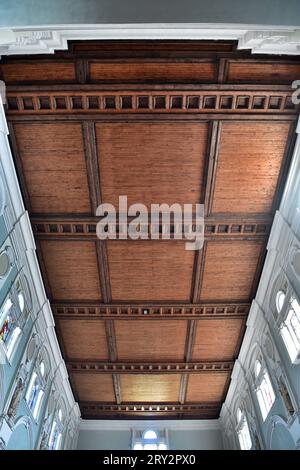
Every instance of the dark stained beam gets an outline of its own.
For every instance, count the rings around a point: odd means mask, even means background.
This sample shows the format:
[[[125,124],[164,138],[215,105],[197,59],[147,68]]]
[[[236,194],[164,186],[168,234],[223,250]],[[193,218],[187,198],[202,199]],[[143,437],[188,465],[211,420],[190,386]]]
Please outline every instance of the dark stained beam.
[[[106,243],[105,241],[97,240],[96,244],[96,248],[98,267],[102,297],[104,303],[110,303],[112,300],[110,281],[109,270],[108,258],[107,254]]]
[[[14,128],[12,123],[8,122],[9,138],[12,153],[16,167],[20,184],[21,190],[25,205],[26,209],[30,214],[31,210],[31,205],[30,198],[26,183],[25,178],[22,162],[19,151],[19,149],[15,133]]]
[[[193,349],[195,338],[197,324],[197,320],[188,320],[188,325],[186,337],[185,350],[184,356],[185,360],[186,363],[190,362],[192,357]],[[179,395],[179,399],[180,403],[185,403],[189,378],[187,374],[183,373],[181,377],[180,390]]]
[[[205,260],[206,256],[207,244],[205,241],[202,250],[195,253],[194,266],[193,271],[192,290],[191,294],[193,303],[197,303],[199,298],[199,295],[201,288],[203,277],[205,266]]]
[[[208,141],[208,151],[207,149],[208,157],[208,168],[206,182],[206,186],[205,203],[204,201],[205,209],[205,216],[211,215],[212,204],[217,171],[218,158],[219,152],[220,142],[222,127],[222,121],[214,121],[211,123]]]
[[[147,318],[152,319],[180,319],[185,320],[190,319],[229,318],[246,318],[252,305],[248,302],[232,303],[212,303],[182,304],[174,302],[166,304],[160,303],[152,304],[148,303],[140,304],[131,304],[127,303],[119,304],[101,304],[94,301],[86,303],[80,303],[72,300],[64,302],[60,301],[55,301],[51,304],[54,315],[58,318],[84,319],[85,318],[97,320],[104,319],[126,319],[130,320]]]
[[[93,122],[82,122],[82,128],[84,147],[84,151],[86,163],[88,181],[90,200],[93,214],[96,215],[96,210],[102,200],[101,193],[100,173],[99,169],[98,160],[96,140],[95,131],[95,126]]]
[[[184,404],[178,404],[178,402],[156,403],[158,402],[151,403],[147,402],[143,403],[125,403],[119,404],[96,402],[79,402],[80,408],[84,417],[94,418],[120,416],[131,416],[135,418],[143,417],[160,418],[176,417],[178,414],[182,417],[209,418],[217,418],[223,402],[200,402]]]
[[[114,320],[106,320],[105,323],[106,336],[107,340],[107,344],[110,362],[114,363],[117,359],[117,352],[116,337],[114,325]],[[122,400],[121,395],[121,390],[120,377],[116,372],[112,374],[114,392],[115,394],[116,404],[120,404]]]
[[[205,217],[204,224],[204,236],[205,240],[233,240],[266,239],[269,233],[272,222],[272,217],[268,216],[255,215],[244,217],[240,215],[220,216],[213,216]],[[82,241],[87,240],[98,240],[96,231],[97,223],[102,219],[95,217],[65,216],[55,215],[49,216],[45,215],[43,216],[32,216],[31,219],[32,226],[35,237],[39,239],[76,240]],[[169,233],[171,240],[174,235],[174,224],[163,224],[159,223],[159,233]],[[148,227],[149,241],[151,230],[151,219],[148,219]],[[184,228],[182,225],[182,234],[183,240],[185,239]],[[132,219],[132,217],[128,217],[128,225]],[[118,239],[118,225],[117,230],[116,239]]]
[[[163,362],[159,363],[155,362],[144,363],[132,362],[106,362],[92,361],[70,360],[66,362],[69,372],[73,374],[145,374],[175,374],[182,373],[186,374],[229,373],[233,368],[234,362],[232,361],[179,362]]]
[[[275,114],[279,115],[296,114],[299,107],[291,102],[292,92],[290,88],[283,90],[278,86],[271,89],[252,89],[248,86],[229,89],[228,85],[216,84],[209,90],[199,86],[187,91],[183,86],[171,91],[160,86],[155,96],[155,89],[147,89],[144,85],[140,91],[138,85],[132,91],[126,87],[121,91],[108,86],[106,91],[100,91],[90,86],[85,86],[83,90],[74,90],[74,86],[70,85],[64,90],[49,86],[40,86],[38,91],[28,85],[23,91],[21,87],[10,87],[7,91],[8,115],[33,115],[39,116],[60,115],[78,115],[78,113],[98,115],[125,114],[158,114],[163,111],[169,114],[210,114],[215,113],[224,115],[231,114],[242,114],[251,115],[262,114],[270,116]],[[275,109],[270,102],[275,90],[279,101]],[[49,105],[47,109],[43,108],[40,99],[40,95],[48,99]],[[164,97],[164,105],[157,106],[155,100],[157,96]],[[145,104],[145,96],[148,102],[146,106],[140,107],[138,102],[142,97]],[[258,107],[254,105],[256,99],[263,100],[264,105]],[[181,100],[173,104],[174,90]],[[91,92],[93,93],[93,101],[89,100]],[[121,99],[126,95],[126,100]],[[244,100],[245,94],[248,99]]]

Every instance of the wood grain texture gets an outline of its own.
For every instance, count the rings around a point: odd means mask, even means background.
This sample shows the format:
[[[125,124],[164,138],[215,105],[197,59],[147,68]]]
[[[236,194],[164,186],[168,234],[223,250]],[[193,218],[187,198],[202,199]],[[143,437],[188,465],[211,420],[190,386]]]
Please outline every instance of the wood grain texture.
[[[300,63],[290,64],[286,63],[266,62],[256,63],[252,61],[229,61],[228,68],[227,81],[231,83],[257,83],[280,84],[291,84],[293,80],[299,79],[300,73]]]
[[[179,398],[180,374],[176,375],[150,375],[152,376],[138,374],[136,375],[127,375],[125,374],[120,376],[123,401],[128,402],[177,402]]]
[[[95,242],[66,242],[62,243],[58,241],[41,241],[41,247],[53,297],[55,299],[65,300],[75,298],[79,300],[88,299],[100,300],[101,296],[95,246]]]
[[[147,319],[143,320],[133,320],[129,322],[125,320],[116,320],[115,325],[118,361],[126,360],[157,361],[168,360],[175,361],[184,359],[184,351],[187,328],[187,321],[183,319],[180,323],[175,320],[156,320],[150,321]]]
[[[165,62],[134,62],[112,63],[94,61],[89,63],[89,76],[91,82],[107,81],[132,82],[148,81],[175,82],[185,81],[190,82],[214,82],[216,75],[216,64],[212,62],[191,62],[187,63],[181,62],[177,63]]]
[[[62,319],[57,321],[59,324],[65,351],[67,358],[71,359],[92,360],[103,361],[109,358],[108,354],[106,334],[103,320],[96,321],[90,320],[66,320]],[[88,341],[84,341],[84,337],[88,337]]]
[[[211,300],[218,301],[233,299],[241,301],[249,300],[252,294],[252,289],[254,277],[257,269],[264,243],[263,241],[227,241],[223,242],[207,242],[204,272],[200,294],[200,301],[203,302]]]
[[[47,124],[35,123],[14,124],[15,133],[31,204],[32,212],[37,213],[85,213],[90,214],[91,210],[89,198],[85,161],[83,151],[83,142],[80,124],[76,123]]]
[[[216,374],[211,374],[207,373],[202,375],[201,377],[190,373],[188,382],[186,402],[211,402],[222,401],[225,387],[228,379],[228,374],[224,373]]]
[[[270,213],[284,154],[291,123],[275,123],[270,121],[262,123],[243,123],[239,122],[223,123],[220,145],[218,165],[213,203],[213,213],[228,213],[233,212],[244,213]]]
[[[128,195],[128,206],[135,203],[142,203],[149,207],[151,203],[160,204],[164,203],[171,204],[176,203],[183,204],[199,202],[203,185],[203,177],[208,128],[206,123],[193,124],[177,123],[138,123],[106,124],[96,124],[96,132],[103,201],[114,204],[117,208],[119,202],[118,195]]]
[[[230,360],[234,359],[241,335],[243,332],[245,321],[242,319],[228,319],[224,320],[202,320],[198,322],[197,326],[192,357],[192,360],[217,360],[218,358],[222,358],[222,360]]]
[[[185,250],[185,244],[181,241],[157,241],[149,240],[133,242],[134,241],[116,241],[108,240],[107,246],[112,296],[113,301],[125,300],[148,301],[154,300],[158,301],[162,300],[166,301],[171,300],[189,301],[190,296],[192,275],[194,256],[194,252]]]
[[[252,298],[255,294],[270,226],[288,169],[293,127],[299,110],[291,101],[291,81],[300,78],[300,62],[298,58],[254,56],[248,50],[238,51],[234,41],[76,41],[69,43],[69,51],[59,51],[50,56],[3,57],[0,62],[0,76],[7,84],[7,117],[10,122],[10,138],[20,182],[30,214],[42,271],[55,317],[57,333],[73,387],[85,418],[217,418],[228,386],[233,365],[239,351]],[[198,253],[185,250],[185,241],[115,240],[101,242],[97,239],[95,209],[101,201],[118,205],[118,195],[128,195],[128,204],[181,204],[206,202],[205,248]],[[175,228],[160,224],[161,233]]]
[[[2,72],[3,80],[8,84],[16,84],[38,82],[48,81],[61,82],[70,82],[75,81],[75,64],[71,62],[46,62],[44,61],[40,63],[36,61],[29,62],[22,62],[8,63],[0,65],[0,71]]]
[[[115,402],[115,398],[113,386],[112,375],[102,376],[95,374],[77,375],[75,374],[71,377],[75,384],[79,397],[79,401],[90,401]]]

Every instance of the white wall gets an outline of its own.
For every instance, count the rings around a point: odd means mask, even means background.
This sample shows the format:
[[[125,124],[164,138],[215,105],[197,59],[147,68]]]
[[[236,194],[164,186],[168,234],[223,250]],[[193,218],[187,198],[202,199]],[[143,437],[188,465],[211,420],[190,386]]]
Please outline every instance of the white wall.
[[[96,420],[86,421],[82,420],[78,441],[78,450],[130,450],[132,445],[132,430],[144,430],[148,428],[162,430],[166,430],[168,435],[169,450],[217,450],[223,448],[220,424],[218,420],[195,420],[145,421],[127,420],[123,421],[105,420]]]

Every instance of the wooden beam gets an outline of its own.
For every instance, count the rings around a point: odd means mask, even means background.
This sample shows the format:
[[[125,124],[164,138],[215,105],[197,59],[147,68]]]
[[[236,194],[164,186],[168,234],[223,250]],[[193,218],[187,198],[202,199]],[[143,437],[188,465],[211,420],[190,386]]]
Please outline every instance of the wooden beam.
[[[105,323],[106,334],[109,357],[110,360],[113,364],[117,359],[117,351],[116,338],[114,324],[114,320],[106,320]],[[121,390],[120,377],[116,372],[112,374],[113,385],[116,402],[118,404],[120,404],[122,400],[121,395]]]
[[[84,151],[87,171],[89,191],[92,210],[92,214],[96,215],[96,209],[102,203],[101,189],[100,174],[98,162],[97,146],[96,141],[95,130],[95,126],[93,122],[82,122],[82,128],[84,147]]]
[[[21,190],[24,201],[25,206],[28,212],[31,213],[31,204],[26,182],[24,172],[22,161],[20,156],[19,149],[15,133],[13,124],[8,121],[9,139],[11,149],[18,175]]]
[[[105,326],[107,338],[107,341],[109,356],[110,361],[115,362],[117,359],[117,353],[116,338],[114,325],[114,321],[112,320],[106,320],[105,322]]]
[[[204,240],[218,240],[222,241],[227,240],[249,240],[266,239],[269,234],[273,218],[267,215],[263,216],[256,214],[246,217],[241,217],[240,215],[216,216],[211,216],[205,217],[204,226]],[[36,238],[41,239],[72,240],[77,240],[81,241],[90,240],[99,240],[96,231],[97,224],[103,217],[71,217],[55,215],[49,216],[31,216],[32,227]],[[160,222],[158,231],[161,237],[162,233],[170,233],[170,239],[174,239],[174,223],[164,224]],[[149,241],[151,232],[151,219],[149,215],[149,220],[147,221]],[[182,226],[182,239],[185,240],[184,226]],[[131,221],[133,217],[128,217],[128,225]],[[116,240],[118,240],[118,225],[117,228]],[[117,222],[119,217],[117,213]]]
[[[55,317],[64,318],[97,320],[108,319],[125,319],[132,320],[149,318],[150,319],[180,319],[185,320],[190,319],[194,319],[235,318],[246,318],[252,305],[248,302],[226,303],[199,303],[195,304],[177,303],[157,303],[131,304],[127,303],[119,304],[101,304],[94,301],[86,303],[81,303],[74,301],[54,301],[51,305]]]
[[[197,324],[197,320],[189,320],[186,338],[185,348],[185,352],[184,356],[186,362],[190,362],[192,358],[193,349],[195,338]],[[187,391],[189,377],[185,372],[181,377],[180,390],[179,395],[179,399],[180,403],[185,403]]]
[[[205,418],[217,418],[219,414],[222,404],[222,402],[200,402],[184,404],[165,402],[159,403],[155,402],[135,403],[129,402],[120,404],[97,402],[79,402],[80,408],[84,416],[92,417],[111,416],[109,417],[115,416],[130,415],[136,418],[140,417],[148,416],[152,418],[162,418],[175,416],[179,414],[183,416]]]
[[[200,295],[200,292],[202,284],[203,277],[205,266],[206,252],[207,248],[207,244],[208,243],[204,242],[202,250],[195,253],[194,267],[193,270],[192,293],[191,292],[192,297],[192,301],[193,303],[197,303],[199,299]]]
[[[106,91],[92,88],[93,100],[90,100],[91,88],[82,90],[74,90],[74,86],[69,86],[63,91],[54,87],[40,86],[38,92],[29,86],[24,89],[17,87],[7,89],[8,115],[30,115],[35,114],[36,116],[63,115],[67,116],[82,113],[86,115],[90,113],[102,115],[118,114],[158,114],[163,112],[170,114],[210,114],[215,113],[224,115],[229,114],[242,114],[253,115],[262,114],[270,116],[275,114],[283,116],[287,114],[297,114],[299,106],[291,104],[292,92],[290,88],[284,91],[275,87],[279,102],[275,109],[270,103],[270,98],[275,95],[273,90],[263,89],[258,90],[247,87],[235,89],[222,84],[217,84],[209,90],[198,87],[187,90],[181,87],[171,91],[160,86],[155,94],[155,88],[147,89],[144,85],[140,91],[138,86],[131,90],[122,86],[122,90],[106,86]],[[46,110],[39,99],[41,95],[48,100],[48,105]],[[256,99],[263,103],[260,107],[253,106]],[[143,106],[139,106],[140,98],[143,98]],[[173,102],[174,91],[178,100]],[[160,98],[158,106],[156,96]],[[145,106],[145,98],[147,98],[147,103]],[[126,100],[122,99],[126,95]]]
[[[110,281],[109,268],[107,252],[106,245],[106,241],[97,240],[96,245],[96,250],[98,266],[102,298],[104,303],[110,303],[112,300]]]
[[[187,374],[228,373],[233,370],[234,361],[219,361],[185,362],[144,362],[140,363],[136,362],[106,362],[94,361],[68,360],[66,363],[69,372],[73,374],[146,374],[175,374],[182,373]]]
[[[213,121],[211,125],[209,137],[208,142],[208,151],[209,159],[208,172],[206,180],[205,208],[205,216],[211,215],[212,208],[213,198],[216,179],[218,160],[220,143],[222,128],[222,121]]]

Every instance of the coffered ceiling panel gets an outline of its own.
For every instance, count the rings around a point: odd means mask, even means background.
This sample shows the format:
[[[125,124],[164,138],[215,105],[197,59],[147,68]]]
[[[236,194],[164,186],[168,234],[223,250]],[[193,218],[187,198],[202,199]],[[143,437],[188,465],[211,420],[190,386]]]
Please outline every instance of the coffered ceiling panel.
[[[17,144],[28,192],[30,197],[31,209],[33,213],[85,213],[90,214],[90,205],[84,153],[82,132],[80,123],[65,123],[61,124],[51,123],[22,123],[14,126]]]
[[[125,320],[117,320],[115,324],[118,360],[123,361],[129,360],[133,358],[138,361],[177,361],[183,361],[185,352],[185,344],[187,329],[187,321],[183,320],[179,322],[175,320],[154,320],[150,321],[146,320],[133,320],[129,322]]]
[[[217,373],[213,374],[205,373],[207,374],[197,375],[191,374],[189,377],[187,391],[187,402],[208,402],[212,401],[219,402],[223,400],[225,387],[228,381],[229,375],[224,373]]]
[[[87,374],[81,376],[74,374],[73,378],[76,392],[80,401],[105,402],[114,402],[115,400],[112,376],[110,375],[103,376],[95,374]]]
[[[231,299],[237,301],[247,300],[251,297],[255,281],[255,276],[261,264],[260,258],[265,244],[261,241],[239,241],[211,242],[207,242],[207,247],[205,255],[205,265],[203,279],[200,296],[201,301],[207,301],[216,300],[221,301]]]
[[[95,360],[99,361],[108,360],[109,356],[108,351],[105,326],[105,322],[100,320],[97,321],[93,320],[67,320],[61,319],[57,322],[59,327],[66,357],[68,359],[72,359]],[[82,341],[82,332],[90,337],[88,342]]]
[[[5,81],[10,142],[26,207],[30,217],[45,285],[55,318],[56,329],[73,391],[84,418],[169,418],[218,418],[242,340],[249,310],[257,289],[272,221],[282,193],[291,158],[299,109],[292,101],[291,81],[300,77],[300,57],[253,56],[248,50],[238,51],[233,41],[70,41],[68,50],[42,56],[1,57],[0,79]],[[128,204],[185,204],[205,203],[204,244],[200,250],[186,250],[184,225],[176,232],[173,221],[158,224],[159,239],[121,240],[117,229],[115,239],[100,241],[97,236],[96,208],[102,203],[114,203],[117,214],[120,194],[128,196]],[[150,236],[151,228],[149,218],[144,222]],[[181,241],[174,238],[174,233],[182,235]],[[163,234],[170,234],[170,240],[163,240]]]
[[[180,374],[170,375],[158,375],[154,374],[150,375],[136,374],[138,375],[121,375],[121,387],[123,391],[122,395],[122,399],[126,402],[177,402],[179,399]]]
[[[226,213],[230,212],[251,213],[271,213],[272,205],[284,156],[288,135],[292,125],[288,122],[283,123],[247,122],[227,122],[222,124],[216,181],[213,203],[213,212]]]
[[[208,127],[207,123],[152,123],[96,124],[97,146],[98,146],[102,193],[103,200],[113,204],[118,207],[119,195],[126,195],[128,199],[128,206],[137,203],[145,204],[150,210],[150,204],[174,204],[172,203],[185,204],[190,203],[195,204],[200,202],[204,184],[204,174],[207,143]]]
[[[185,250],[185,244],[181,241],[155,241],[151,240],[145,241],[140,240],[135,243],[128,241],[112,241],[110,240],[107,245],[110,271],[110,279],[112,291],[112,300],[117,301],[123,300],[128,301],[136,300],[139,301],[154,301],[152,300],[165,301],[175,300],[182,301],[189,301],[193,271],[194,257],[194,252]]]
[[[77,242],[66,241],[62,243],[58,241],[43,240],[41,243],[41,250],[43,259],[51,287],[52,295],[54,299],[75,299],[79,300],[86,299],[100,300],[101,296],[95,245],[94,242]]]
[[[164,63],[150,62],[144,62],[142,68],[139,62],[106,63],[99,61],[89,61],[89,71],[91,82],[108,81],[124,81],[129,82],[134,81],[151,82],[155,81],[168,82],[195,81],[207,83],[212,81],[216,78],[217,70],[216,64],[211,61],[196,63],[186,63],[182,62],[176,63],[169,62],[168,64]]]
[[[202,361],[231,360],[234,359],[244,332],[245,324],[245,319],[234,319],[230,318],[225,320],[219,319],[211,319],[198,321],[193,350],[193,360],[198,361]]]

